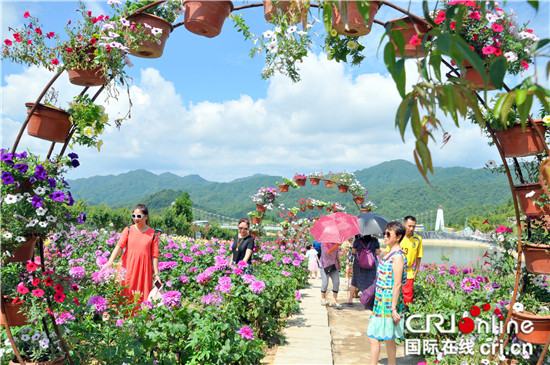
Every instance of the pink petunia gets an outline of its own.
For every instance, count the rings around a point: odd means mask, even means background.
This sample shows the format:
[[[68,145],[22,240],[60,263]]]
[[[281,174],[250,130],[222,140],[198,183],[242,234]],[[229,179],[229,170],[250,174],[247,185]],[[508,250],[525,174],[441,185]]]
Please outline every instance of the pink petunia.
[[[42,289],[38,288],[36,290],[35,288],[32,292],[33,295],[40,298],[44,296],[44,291]]]
[[[25,286],[23,282],[20,282],[17,287],[17,291],[18,293],[23,295],[29,293],[29,289]]]
[[[264,282],[260,280],[256,281],[254,281],[254,282],[250,284],[250,289],[256,294],[258,294],[262,293],[266,286]]]
[[[482,48],[482,52],[484,55],[488,55],[493,54],[495,53],[496,49],[495,47],[490,45]]]
[[[522,62],[522,67],[526,70],[530,69],[529,68],[529,64],[525,61],[524,60],[520,61]]]
[[[253,340],[254,340],[254,337],[253,330],[251,327],[247,326],[243,326],[237,333],[241,335],[241,337],[246,339]]]
[[[39,266],[35,263],[30,261],[28,263],[27,261],[26,267],[28,272],[35,272],[38,267]]]
[[[497,23],[494,23],[492,26],[492,30],[496,32],[502,32],[504,28],[503,27],[503,26]]]
[[[23,16],[24,18],[28,18],[30,15],[29,11],[26,11]]]
[[[480,13],[476,11],[477,12],[473,12],[468,16],[471,18],[477,20],[481,20],[481,15]]]
[[[416,34],[414,35],[413,35],[409,41],[409,45],[410,44],[414,46],[419,46],[421,43],[421,38]]]

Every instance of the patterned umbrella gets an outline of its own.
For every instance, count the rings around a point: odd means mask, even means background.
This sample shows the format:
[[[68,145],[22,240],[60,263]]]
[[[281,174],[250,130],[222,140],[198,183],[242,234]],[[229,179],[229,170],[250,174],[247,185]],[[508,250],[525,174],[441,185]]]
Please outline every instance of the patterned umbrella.
[[[340,243],[357,234],[360,233],[357,217],[341,212],[331,214],[321,217],[313,226],[310,231],[317,241],[322,242]]]

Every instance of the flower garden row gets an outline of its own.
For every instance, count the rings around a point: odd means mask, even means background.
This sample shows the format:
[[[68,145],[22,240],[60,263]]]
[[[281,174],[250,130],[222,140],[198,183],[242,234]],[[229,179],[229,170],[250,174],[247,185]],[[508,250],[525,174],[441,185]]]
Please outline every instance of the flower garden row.
[[[86,232],[73,229],[66,242],[53,238],[45,244],[45,271],[39,267],[39,262],[9,263],[2,266],[2,294],[10,298],[7,305],[20,307],[30,326],[12,327],[18,347],[26,360],[41,361],[54,359],[62,355],[59,340],[54,336],[46,336],[40,319],[48,315],[53,316],[67,342],[72,359],[78,364],[101,363],[149,363],[153,360],[159,364],[190,363],[255,363],[264,356],[262,351],[268,343],[279,341],[285,318],[298,308],[300,297],[299,289],[304,286],[308,274],[303,249],[297,250],[258,241],[252,265],[248,267],[243,261],[234,267],[230,265],[230,242],[215,239],[195,241],[185,237],[162,237],[161,242],[161,257],[159,265],[164,286],[162,300],[157,303],[144,302],[140,309],[122,302],[119,280],[124,273],[116,269],[101,270],[118,238],[118,233],[102,231]],[[2,364],[7,364],[13,351],[2,330]]]

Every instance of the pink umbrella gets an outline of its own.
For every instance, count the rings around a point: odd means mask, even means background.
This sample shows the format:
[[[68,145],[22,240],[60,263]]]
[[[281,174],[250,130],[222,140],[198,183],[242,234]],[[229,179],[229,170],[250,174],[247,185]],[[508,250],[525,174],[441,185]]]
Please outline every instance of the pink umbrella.
[[[357,217],[341,212],[331,214],[321,217],[313,226],[310,231],[317,241],[322,242],[340,243],[355,235],[360,233]]]

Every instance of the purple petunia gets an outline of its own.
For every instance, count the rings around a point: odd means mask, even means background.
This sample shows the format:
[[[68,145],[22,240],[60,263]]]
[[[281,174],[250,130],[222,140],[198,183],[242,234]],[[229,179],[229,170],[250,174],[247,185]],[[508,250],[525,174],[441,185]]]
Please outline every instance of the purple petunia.
[[[105,298],[101,296],[92,296],[88,301],[88,306],[93,306],[94,308],[95,313],[101,315],[107,308],[107,302]]]
[[[48,184],[49,184],[51,188],[55,188],[57,186],[57,182],[56,182],[55,178],[48,178]]]
[[[8,165],[12,165],[14,164],[13,159],[13,154],[9,153],[1,153],[1,155],[0,160],[6,164]]]
[[[77,223],[80,224],[84,223],[86,221],[86,217],[85,213],[81,212],[79,217],[77,217]],[[74,204],[74,199],[73,202]],[[71,205],[70,203],[69,205]]]
[[[80,157],[76,154],[77,153],[72,152],[67,155],[70,159],[76,159]]]
[[[65,193],[62,191],[58,190],[56,191],[55,191],[49,195],[52,200],[60,202],[63,202],[65,198]]]
[[[77,279],[82,279],[86,276],[86,272],[84,268],[79,266],[74,266],[76,267],[72,267],[69,271],[69,275],[74,278]]]
[[[166,306],[172,307],[175,306],[179,306],[181,301],[181,293],[178,291],[169,291],[162,294],[162,303]]]
[[[31,204],[34,208],[38,208],[42,207],[43,199],[42,197],[35,195],[31,200]]]
[[[39,164],[35,168],[35,172],[34,177],[38,180],[46,180],[47,176],[47,173],[43,166]]]
[[[27,172],[28,168],[28,165],[24,163],[14,164],[14,169],[20,170],[18,171],[23,174]]]
[[[465,291],[463,292],[469,293],[476,289],[479,289],[479,282],[473,278],[470,277],[466,277],[461,281],[460,286],[461,284],[461,289]]]
[[[246,339],[253,340],[254,340],[254,335],[253,330],[251,327],[247,326],[243,326],[237,333],[241,335],[241,337]]]
[[[250,288],[253,293],[258,294],[262,293],[266,286],[264,282],[260,280],[256,281],[254,281],[254,282],[250,284]]]
[[[2,172],[1,177],[3,184],[8,185],[14,183],[15,180],[11,174],[12,173],[6,172]]]

